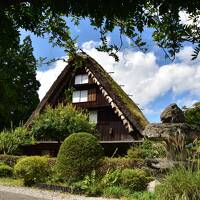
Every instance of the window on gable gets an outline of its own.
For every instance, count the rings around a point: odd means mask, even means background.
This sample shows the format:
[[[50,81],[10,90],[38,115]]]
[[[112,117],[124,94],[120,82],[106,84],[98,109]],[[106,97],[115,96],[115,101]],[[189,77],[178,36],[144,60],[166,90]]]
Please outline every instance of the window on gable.
[[[86,102],[88,101],[88,90],[82,90],[80,91],[73,91],[72,100],[73,103]]]
[[[82,74],[80,75],[76,75],[75,78],[75,85],[80,84],[84,84],[88,83],[88,75],[86,74]]]
[[[88,100],[88,90],[84,90],[80,91],[80,102],[87,102]]]
[[[97,124],[98,120],[98,115],[97,111],[89,111],[89,120],[94,123]]]

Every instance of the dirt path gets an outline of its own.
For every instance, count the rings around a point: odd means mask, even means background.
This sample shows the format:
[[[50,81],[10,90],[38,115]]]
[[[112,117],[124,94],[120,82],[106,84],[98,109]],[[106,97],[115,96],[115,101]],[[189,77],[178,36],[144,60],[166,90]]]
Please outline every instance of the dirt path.
[[[0,185],[0,200],[108,200],[107,198],[99,197],[87,197],[78,195],[74,195],[66,193],[54,192],[44,190],[34,189],[32,188],[20,187],[4,186]],[[111,200],[116,200],[114,199],[108,199]]]

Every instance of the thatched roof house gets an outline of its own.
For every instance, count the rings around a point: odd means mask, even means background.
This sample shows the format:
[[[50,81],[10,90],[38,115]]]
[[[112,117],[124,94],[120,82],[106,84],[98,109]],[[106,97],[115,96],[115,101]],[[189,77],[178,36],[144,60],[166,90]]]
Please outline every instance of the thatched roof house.
[[[132,142],[143,136],[141,134],[148,122],[147,120],[139,108],[123,90],[100,65],[95,60],[85,53],[81,53],[68,61],[68,64],[58,77],[29,119],[26,124],[28,126],[30,125],[35,115],[39,114],[48,104],[55,106],[60,102],[67,103],[66,93],[65,91],[70,88],[73,88],[72,97],[71,101],[76,106],[88,109],[91,119],[97,122],[97,130],[99,130],[101,137],[101,143],[111,143]]]

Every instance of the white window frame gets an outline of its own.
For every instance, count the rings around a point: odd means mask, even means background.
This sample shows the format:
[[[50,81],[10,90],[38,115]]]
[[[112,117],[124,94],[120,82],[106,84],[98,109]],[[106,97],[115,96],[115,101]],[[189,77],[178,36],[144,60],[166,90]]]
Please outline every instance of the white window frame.
[[[82,90],[78,91],[73,91],[72,98],[72,103],[74,103],[87,102],[88,100],[88,90]]]
[[[88,90],[81,90],[80,93],[80,102],[87,102],[88,100]]]
[[[80,91],[73,91],[72,96],[72,103],[76,103],[80,102]]]
[[[79,74],[81,75],[76,75],[75,78],[75,85],[81,84],[85,84],[88,83],[88,75],[86,74]]]

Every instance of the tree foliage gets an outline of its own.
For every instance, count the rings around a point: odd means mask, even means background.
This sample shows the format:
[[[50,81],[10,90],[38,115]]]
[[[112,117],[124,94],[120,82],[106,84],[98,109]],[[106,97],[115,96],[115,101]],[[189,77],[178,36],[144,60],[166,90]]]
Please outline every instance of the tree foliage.
[[[192,108],[186,108],[185,110],[185,114],[186,122],[190,124],[199,125],[200,127],[200,102],[196,103],[195,103]]]
[[[13,126],[19,125],[20,121],[26,120],[31,113],[39,102],[37,91],[39,87],[39,83],[36,79],[36,61],[33,55],[33,50],[30,37],[26,37],[21,45],[18,37],[18,41],[17,46],[10,48],[3,52],[2,52],[0,46],[0,97],[1,95],[0,102],[0,130],[6,127],[10,127],[12,122]]]
[[[179,52],[182,47],[184,42],[189,42],[193,44],[195,49],[193,58],[197,57],[199,52],[200,40],[199,34],[200,30],[199,23],[199,12],[200,3],[198,0],[190,1],[185,0],[181,1],[164,0],[150,0],[146,1],[142,0],[122,0],[118,1],[110,0],[98,0],[94,1],[90,0],[82,1],[74,1],[70,0],[66,1],[49,1],[45,0],[33,1],[30,0],[10,1],[1,1],[0,17],[2,19],[1,24],[1,36],[0,46],[2,45],[11,38],[14,40],[15,37],[11,35],[19,34],[18,29],[21,28],[31,31],[38,35],[50,34],[50,40],[63,47],[67,50],[75,51],[74,40],[70,36],[70,32],[66,22],[63,17],[72,17],[73,24],[79,24],[82,19],[89,18],[91,24],[94,28],[99,30],[100,34],[101,43],[98,49],[101,51],[105,51],[114,56],[117,51],[119,50],[123,43],[121,35],[124,35],[130,38],[134,47],[138,47],[143,50],[146,50],[145,43],[142,39],[142,33],[146,27],[153,28],[153,40],[157,43],[159,47],[163,48],[167,56],[173,59],[175,55]],[[113,31],[115,27],[119,27],[121,45],[109,44],[106,37],[108,33]],[[180,21],[180,11],[186,13],[192,22],[188,25],[184,24]],[[10,35],[5,34],[6,32]]]
[[[95,125],[94,124],[89,122],[88,117],[88,116],[83,110],[79,109],[77,109],[70,104],[64,106],[63,104],[59,104],[56,108],[51,108],[49,105],[44,111],[44,112],[34,119],[34,120],[32,124],[32,133],[37,140],[51,140],[62,141],[68,136],[73,133],[83,131],[91,133],[94,133],[95,129]]]
[[[8,154],[13,155],[20,154],[20,146],[23,144],[29,144],[34,143],[34,139],[30,133],[26,128],[22,127],[17,127],[16,129],[6,130],[0,132],[0,153],[3,154]]]

